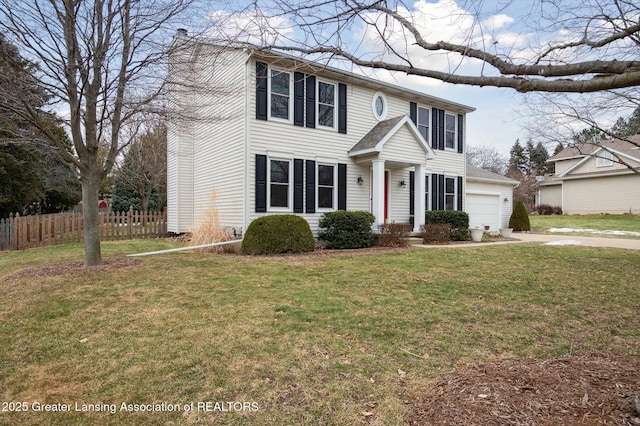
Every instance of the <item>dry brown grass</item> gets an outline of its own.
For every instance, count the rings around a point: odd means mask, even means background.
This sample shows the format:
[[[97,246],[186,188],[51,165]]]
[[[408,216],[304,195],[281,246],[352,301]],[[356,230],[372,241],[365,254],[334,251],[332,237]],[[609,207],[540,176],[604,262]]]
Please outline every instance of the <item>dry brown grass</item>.
[[[216,206],[217,193],[215,191],[211,197],[209,208],[206,211],[202,216],[197,219],[198,226],[193,230],[191,239],[188,245],[193,246],[203,245],[211,243],[230,241],[232,237],[220,223],[218,210]],[[197,249],[194,249],[195,252],[206,253],[220,253],[232,251],[232,246],[224,245]]]

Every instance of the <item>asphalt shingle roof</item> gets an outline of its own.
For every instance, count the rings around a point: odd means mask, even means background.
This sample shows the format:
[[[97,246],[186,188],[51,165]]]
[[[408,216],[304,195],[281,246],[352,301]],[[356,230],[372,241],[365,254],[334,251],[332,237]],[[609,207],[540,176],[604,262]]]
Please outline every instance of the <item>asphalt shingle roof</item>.
[[[382,121],[375,126],[358,142],[348,151],[351,152],[356,152],[374,148],[381,141],[386,137],[389,133],[405,116],[399,116]]]

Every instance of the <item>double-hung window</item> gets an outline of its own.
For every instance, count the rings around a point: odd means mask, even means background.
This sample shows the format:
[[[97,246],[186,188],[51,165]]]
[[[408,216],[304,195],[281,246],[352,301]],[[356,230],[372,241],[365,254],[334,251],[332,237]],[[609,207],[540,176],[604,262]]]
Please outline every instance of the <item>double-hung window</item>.
[[[269,109],[270,117],[290,121],[291,119],[292,102],[291,89],[291,75],[290,73],[274,69],[270,69],[270,75],[269,84],[270,92],[269,100],[270,104]]]
[[[456,116],[452,114],[446,113],[445,116],[445,149],[455,149],[456,145]]]
[[[337,192],[336,191],[336,175],[337,169],[335,165],[319,164],[317,167],[317,205],[318,209],[328,209],[332,210],[335,209]]]
[[[418,107],[417,110],[417,125],[418,129],[426,142],[429,142],[430,115],[430,111],[428,108]]]
[[[318,126],[327,127],[334,129],[336,121],[336,84],[321,81],[318,81],[317,112],[317,122]]]
[[[292,172],[291,161],[287,160],[271,159],[269,163],[269,189],[268,193],[269,199],[269,207],[273,210],[291,210],[291,190]]]

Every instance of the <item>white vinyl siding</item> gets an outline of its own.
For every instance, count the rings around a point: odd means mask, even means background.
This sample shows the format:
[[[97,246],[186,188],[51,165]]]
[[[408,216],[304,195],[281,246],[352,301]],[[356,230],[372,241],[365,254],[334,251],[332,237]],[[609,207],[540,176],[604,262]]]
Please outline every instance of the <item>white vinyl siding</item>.
[[[347,82],[347,134],[342,134],[325,127],[310,128],[295,126],[291,123],[279,120],[255,120],[255,61],[249,61],[247,68],[251,74],[248,79],[250,83],[248,106],[248,129],[247,176],[245,182],[245,190],[248,195],[245,206],[247,224],[256,218],[270,213],[255,213],[255,154],[266,155],[270,152],[285,152],[290,154],[292,159],[313,160],[317,165],[343,163],[347,165],[347,210],[370,210],[370,173],[371,163],[366,161],[356,162],[348,156],[348,151],[378,122],[372,109],[372,100],[377,90]],[[390,196],[389,213],[390,219],[399,222],[409,222],[409,172],[411,168],[394,168],[391,172],[390,178],[394,180],[392,190],[397,194]],[[415,140],[408,130],[404,127],[387,144],[383,154],[386,161],[393,163],[425,155],[424,151],[417,146]],[[426,162],[427,171],[441,173],[446,169],[448,175],[463,175],[465,171],[464,155],[451,151],[436,151],[436,159]],[[409,114],[409,99],[385,93],[387,119]],[[325,210],[318,206],[319,194],[315,193],[316,213],[306,213],[306,199],[305,212],[300,214],[308,221],[315,235],[318,230],[317,222]],[[398,187],[400,179],[404,179],[408,184],[402,188]],[[327,82],[332,81],[318,76],[316,84],[320,81]],[[358,177],[362,177],[362,186],[357,183]],[[318,176],[316,170],[316,192],[318,187]],[[318,102],[316,89],[316,109]],[[323,159],[335,159],[329,162]]]

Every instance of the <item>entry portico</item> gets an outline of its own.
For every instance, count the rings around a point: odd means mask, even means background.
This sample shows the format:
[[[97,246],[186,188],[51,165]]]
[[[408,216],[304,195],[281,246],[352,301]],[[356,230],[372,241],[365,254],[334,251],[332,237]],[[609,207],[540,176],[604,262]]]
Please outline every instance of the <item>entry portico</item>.
[[[372,172],[371,183],[371,211],[376,218],[374,226],[377,230],[380,225],[385,223],[386,217],[385,210],[391,186],[385,180],[385,174],[386,170],[412,169],[415,177],[413,184],[413,199],[414,211],[421,212],[426,211],[425,198],[425,177],[427,160],[432,160],[435,156],[433,151],[414,123],[407,114],[382,121],[375,126],[356,144],[349,151],[349,155],[357,164],[370,164]],[[424,223],[424,215],[417,214],[414,218],[414,231],[418,232]]]

